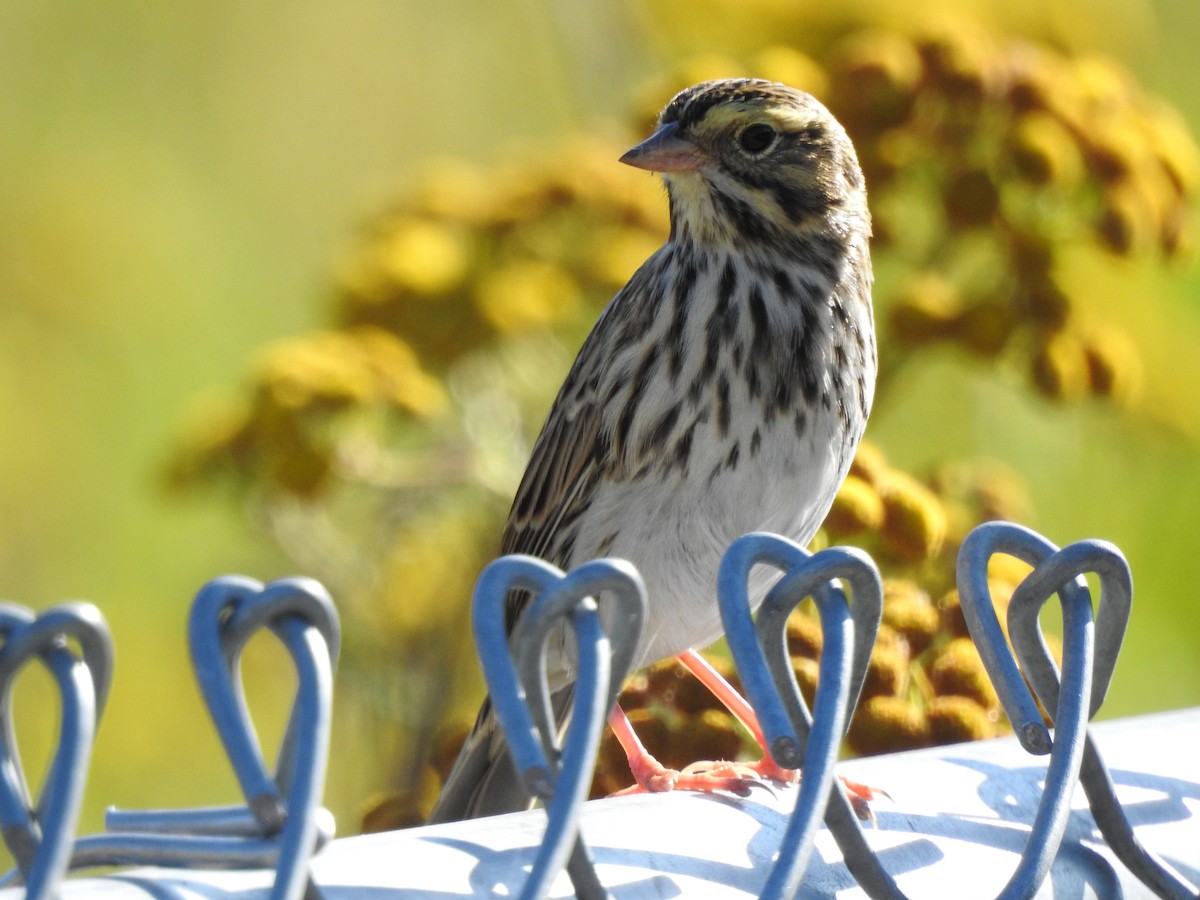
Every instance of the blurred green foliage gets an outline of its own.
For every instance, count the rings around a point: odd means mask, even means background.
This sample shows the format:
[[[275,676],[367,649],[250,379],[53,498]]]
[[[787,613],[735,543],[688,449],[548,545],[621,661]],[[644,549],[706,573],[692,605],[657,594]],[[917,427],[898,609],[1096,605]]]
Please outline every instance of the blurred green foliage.
[[[1200,99],[1189,73],[1200,17],[1193,0],[975,4],[936,4],[915,21],[907,3],[813,4],[668,0],[614,7],[584,2],[503,7],[457,0],[434,11],[377,2],[335,9],[309,1],[278,15],[225,2],[189,10],[125,2],[99,9],[10,2],[0,13],[0,96],[9,126],[0,138],[0,413],[8,426],[0,454],[0,597],[39,607],[73,596],[101,603],[118,639],[118,676],[94,758],[85,829],[96,830],[102,807],[230,801],[235,791],[187,674],[182,631],[189,596],[209,577],[234,569],[265,579],[298,570],[328,581],[347,621],[348,643],[340,683],[328,803],[351,830],[368,792],[420,790],[421,750],[446,712],[470,713],[480,693],[462,613],[476,572],[491,555],[532,435],[597,308],[660,240],[666,205],[655,181],[614,162],[670,89],[704,76],[741,73],[775,76],[819,93],[852,130],[867,167],[877,221],[878,309],[886,374],[868,436],[887,453],[887,486],[865,462],[840,502],[841,526],[937,595],[960,528],[1001,503],[1061,543],[1093,534],[1116,541],[1132,560],[1139,602],[1106,715],[1200,703],[1200,609],[1188,601],[1195,574],[1188,538],[1200,529],[1198,434],[1200,283],[1187,251],[1183,200],[1195,187],[1194,132]],[[248,691],[270,737],[278,734],[291,684],[281,652],[264,639],[247,660]],[[180,503],[156,481],[166,468],[172,485],[208,483],[219,491],[207,502]],[[22,723],[51,705],[43,678],[17,692]],[[53,729],[20,728],[34,771]]]

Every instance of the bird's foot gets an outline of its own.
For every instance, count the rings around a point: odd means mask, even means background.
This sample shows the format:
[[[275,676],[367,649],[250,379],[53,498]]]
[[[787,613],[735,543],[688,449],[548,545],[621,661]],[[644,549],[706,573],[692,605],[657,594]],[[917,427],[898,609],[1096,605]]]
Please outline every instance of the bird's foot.
[[[891,799],[886,791],[838,776],[848,795],[852,807],[859,820],[875,825],[875,814],[869,803],[881,796]],[[780,766],[767,754],[756,762],[734,764],[744,773],[755,778],[790,784],[798,784],[801,778],[801,771],[797,769],[788,769]]]
[[[783,768],[774,762],[769,755],[765,755],[757,762],[737,764],[753,771],[758,778],[768,779],[786,784],[797,784],[800,779],[800,770]]]
[[[640,793],[652,793],[682,790],[712,793],[722,791],[746,798],[755,787],[770,789],[751,764],[723,761],[700,761],[691,764],[681,770],[672,769],[662,765],[654,757],[647,754],[644,758],[631,761],[631,770],[635,779],[635,784],[610,796],[622,796]]]
[[[636,784],[609,795],[614,797],[643,793],[658,793],[676,790],[685,790],[711,793],[722,791],[746,798],[755,787],[771,790],[769,783],[797,784],[802,776],[800,770],[782,768],[767,756],[755,762],[712,761],[708,760],[695,762],[680,770],[668,768],[648,754],[643,758],[630,762]],[[875,824],[875,815],[870,803],[881,796],[891,798],[887,791],[838,776],[848,795],[852,808],[860,821]]]

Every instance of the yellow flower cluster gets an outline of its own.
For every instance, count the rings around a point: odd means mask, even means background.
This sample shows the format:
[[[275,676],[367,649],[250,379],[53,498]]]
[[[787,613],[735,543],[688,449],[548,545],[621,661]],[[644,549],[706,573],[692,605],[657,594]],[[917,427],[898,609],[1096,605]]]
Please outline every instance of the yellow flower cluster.
[[[850,543],[866,548],[887,571],[920,570],[923,582],[929,585],[932,571],[943,568],[942,581],[952,581],[954,555],[968,532],[981,521],[999,518],[1022,520],[1028,514],[1029,504],[1019,478],[997,462],[946,463],[927,484],[890,465],[879,447],[866,440],[859,447],[848,476],[838,492],[817,540],[819,544]]]
[[[660,189],[642,173],[614,164],[622,149],[619,145],[580,138],[556,148],[547,158],[484,173],[461,164],[432,169],[406,207],[373,223],[340,267],[337,319],[344,328],[369,323],[405,336],[429,366],[443,371],[463,357],[491,343],[546,329],[579,330],[594,317],[596,306],[613,293],[661,243],[668,223]]]
[[[878,28],[851,29],[810,56],[790,47],[775,47],[744,60],[707,56],[687,61],[649,90],[640,108],[643,124],[670,93],[700,78],[746,74],[790,82],[823,98],[854,139],[868,184],[875,221],[874,256],[896,274],[877,285],[876,303],[889,329],[881,343],[885,379],[916,348],[934,342],[954,343],[976,355],[1024,367],[1034,390],[1053,400],[1072,401],[1091,396],[1123,401],[1135,395],[1141,366],[1134,346],[1096,310],[1087,285],[1074,283],[1063,262],[1073,253],[1143,259],[1180,256],[1186,246],[1188,220],[1200,173],[1200,153],[1178,113],[1141,91],[1130,76],[1108,58],[1068,55],[1030,41],[1002,41],[982,31],[961,27],[914,34]]]
[[[884,668],[889,678],[868,677],[863,698],[851,726],[848,741],[852,750],[863,755],[993,737],[1008,730],[997,696],[965,624],[957,590],[950,588],[934,601],[915,581],[888,578],[885,582],[884,617],[879,644],[872,656],[870,673]],[[1030,568],[1009,557],[997,557],[989,568],[989,589],[1000,623],[1005,627],[1005,612],[1014,589]],[[815,679],[815,667],[807,660],[797,661],[797,674],[811,672]],[[1056,658],[1062,654],[1058,639],[1052,635],[1046,637]],[[815,683],[800,681],[803,689],[811,691]]]
[[[935,164],[943,216],[953,227],[1008,226],[1012,239],[1054,242],[1056,206],[1066,205],[1113,252],[1127,254],[1157,247],[1170,254],[1180,250],[1186,203],[1196,190],[1197,148],[1176,114],[1142,93],[1128,74],[1106,57],[1065,55],[1038,44],[1022,41],[1000,42],[981,32],[960,28],[910,37],[896,32],[868,31],[849,36],[831,53],[832,106],[857,136],[871,187],[884,190],[911,176],[914,168]]]
[[[997,462],[945,463],[926,484],[890,467],[879,448],[865,441],[822,529],[829,543],[851,543],[869,548],[885,572],[883,620],[859,707],[849,733],[849,745],[856,753],[866,754],[990,737],[1005,729],[998,700],[965,625],[955,586],[955,565],[960,544],[974,526],[990,519],[1026,520],[1031,506],[1020,479]],[[815,620],[799,610],[788,625],[795,674],[807,697],[815,688],[820,634]],[[1016,560],[997,556],[988,568],[991,594],[1001,620],[1013,590],[1030,568]]]
[[[244,405],[223,407],[218,413],[207,411],[182,443],[168,474],[174,484],[185,485],[223,474],[254,486],[258,490],[313,498],[339,476],[340,453],[347,445],[342,434],[350,420],[379,427],[381,419],[397,415],[405,421],[429,421],[447,407],[444,385],[422,369],[413,350],[398,336],[380,329],[364,327],[342,331],[324,331],[274,344],[261,351],[252,372],[250,397]]]
[[[1147,258],[1153,249],[1177,255],[1186,240],[1186,211],[1197,186],[1197,148],[1176,113],[1141,92],[1127,74],[1105,58],[1071,56],[1028,41],[1005,41],[966,28],[913,34],[877,28],[849,29],[813,48],[776,44],[743,59],[710,55],[688,59],[642,91],[630,136],[645,133],[664,100],[686,83],[746,73],[791,83],[821,96],[851,132],[867,175],[876,227],[875,247],[882,386],[924,346],[944,342],[1024,369],[1037,393],[1065,401],[1092,396],[1124,400],[1136,394],[1142,364],[1132,341],[1102,314],[1086,288],[1076,286],[1063,262],[1071,254],[1104,252]],[[661,242],[667,231],[666,205],[656,180],[615,162],[625,144],[581,137],[564,141],[540,157],[487,169],[447,161],[429,169],[406,199],[368,224],[338,266],[334,324],[338,330],[375,329],[415,352],[420,367],[445,383],[473,355],[499,353],[527,336],[553,334],[574,347],[599,308]],[[324,418],[323,403],[305,405],[281,427],[276,407],[255,397],[237,431],[284,432],[272,451],[241,452],[235,468],[246,479],[309,496],[326,482],[337,437],[325,422],[301,424],[299,417]],[[323,368],[296,360],[315,395],[360,390],[344,380],[359,367],[361,337],[334,343],[324,337]],[[907,513],[914,529],[931,524],[906,486],[883,487],[837,514],[880,516],[877,499],[895,524]],[[201,475],[224,471],[201,463],[231,430],[227,416],[185,443],[177,470]],[[914,540],[910,555],[934,537],[891,530],[894,540]],[[409,388],[428,398],[439,392],[437,385],[408,378]],[[550,402],[556,378],[547,378],[531,405]],[[406,414],[427,415],[429,400],[396,407]],[[318,429],[328,433],[323,451],[311,439]],[[251,391],[272,396],[271,385],[255,384]]]

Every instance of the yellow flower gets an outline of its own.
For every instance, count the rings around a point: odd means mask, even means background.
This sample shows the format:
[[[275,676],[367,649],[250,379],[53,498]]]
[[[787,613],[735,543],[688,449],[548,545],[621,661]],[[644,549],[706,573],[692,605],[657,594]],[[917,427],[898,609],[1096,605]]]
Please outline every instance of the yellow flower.
[[[1111,329],[1094,329],[1083,337],[1083,349],[1086,362],[1091,393],[1095,396],[1107,397],[1120,401],[1127,401],[1136,393],[1141,381],[1141,364],[1136,350],[1130,340],[1121,332]]]
[[[1079,338],[1071,331],[1058,331],[1044,337],[1035,352],[1031,364],[1034,386],[1048,399],[1060,401],[1077,401],[1087,393],[1089,386],[1089,377],[1087,361]]]
[[[256,380],[260,396],[282,409],[300,410],[318,404],[336,407],[364,402],[369,399],[373,387],[369,373],[363,369],[354,352],[352,340],[343,332],[324,331],[298,338],[282,340],[270,345],[261,352]]]
[[[815,659],[819,656],[823,643],[823,634],[820,623],[817,618],[802,611],[795,611],[788,617],[786,631],[786,638],[789,655],[793,657],[801,657]]]
[[[939,500],[930,490],[910,476],[893,469],[878,487],[885,508],[884,541],[889,550],[901,559],[914,562],[935,556],[941,549],[947,530],[946,514]]]
[[[882,525],[884,520],[884,504],[876,490],[867,482],[858,476],[850,474],[838,490],[823,526],[838,536],[849,536],[865,531],[874,531]]]
[[[562,269],[548,262],[525,260],[510,263],[485,274],[476,288],[475,298],[480,311],[496,330],[504,334],[512,334],[553,325],[566,320],[578,311],[581,301],[579,290],[573,278]]]
[[[1156,159],[1168,176],[1181,196],[1187,197],[1195,192],[1200,171],[1200,153],[1187,125],[1176,110],[1165,106],[1155,108],[1153,112],[1144,116],[1141,123],[1145,136]]]
[[[928,594],[916,583],[907,579],[887,578],[884,582],[884,601],[883,622],[904,637],[913,656],[919,655],[931,644],[937,633],[940,624],[938,612]]]
[[[955,102],[973,107],[980,103],[989,91],[993,77],[993,51],[984,38],[971,28],[964,26],[942,28],[919,38],[916,43],[924,69],[924,75],[928,84]]]
[[[758,77],[780,82],[805,91],[819,98],[827,96],[829,89],[829,79],[822,67],[811,57],[792,47],[776,44],[763,50],[754,57],[751,63],[751,71]]]
[[[1111,58],[1097,55],[1086,55],[1072,60],[1070,75],[1076,93],[1091,113],[1125,108],[1129,105],[1132,95],[1132,80],[1129,74]]]
[[[377,250],[380,268],[392,282],[421,296],[442,294],[458,286],[466,274],[468,254],[465,242],[459,233],[447,226],[428,219],[405,217],[389,225]]]
[[[814,658],[793,656],[791,661],[793,673],[802,696],[811,709],[815,697],[815,693],[819,675],[819,662]]]
[[[1131,177],[1141,163],[1145,148],[1134,128],[1136,124],[1132,116],[1125,115],[1123,110],[1119,113],[1104,113],[1091,116],[1079,133],[1084,156],[1095,175],[1103,182],[1112,183]]]
[[[363,353],[363,361],[377,380],[379,395],[392,405],[420,417],[430,417],[444,410],[447,400],[445,388],[439,380],[423,370],[413,349],[399,337],[382,329],[366,327],[351,332]]]
[[[364,327],[346,332],[326,331],[278,342],[263,351],[256,378],[259,396],[282,408],[298,410],[310,407],[339,408],[383,401],[417,415],[427,416],[441,410],[446,397],[440,383],[422,370],[412,349],[398,337],[378,328]]]
[[[926,746],[930,743],[929,725],[923,711],[907,699],[891,696],[880,695],[867,698],[860,704],[853,718],[848,736],[848,743],[855,753],[866,755],[910,749]]]
[[[908,279],[899,290],[890,313],[891,323],[897,337],[902,340],[916,343],[951,335],[962,312],[962,303],[957,287],[938,271],[927,271]]]
[[[908,682],[908,672],[910,660],[910,654],[906,645],[901,641],[893,641],[879,640],[872,650],[863,687],[863,698],[878,696],[898,696],[902,694]]]
[[[930,681],[939,696],[950,695],[968,697],[988,710],[999,707],[998,698],[973,642],[968,638],[954,638],[938,651],[929,668]]]
[[[950,695],[932,698],[925,709],[933,742],[938,746],[976,740],[983,740],[995,737],[998,731],[996,720],[985,708],[970,698]]]
[[[878,445],[869,440],[860,442],[851,465],[850,474],[858,477],[877,488],[887,473],[888,467],[885,455]]]
[[[1121,255],[1129,255],[1147,249],[1153,243],[1157,230],[1153,211],[1145,193],[1132,183],[1124,183],[1111,188],[1105,192],[1103,210],[1095,226],[1097,235],[1108,250]]]
[[[1027,180],[1040,185],[1052,184],[1061,187],[1069,187],[1079,179],[1081,164],[1078,148],[1073,137],[1056,118],[1044,112],[1031,112],[1019,118],[1008,138],[1008,152],[1017,171]]]
[[[1032,110],[1053,111],[1063,103],[1064,94],[1063,87],[1067,79],[1063,58],[1040,45],[1032,43],[1021,43],[1014,46],[1008,54],[1005,76],[1009,103],[1019,112],[1027,112]]]
[[[836,108],[843,118],[866,129],[877,132],[898,124],[908,118],[916,98],[916,89],[921,76],[921,60],[912,42],[906,37],[891,31],[873,30],[854,33],[834,49],[831,66]]]

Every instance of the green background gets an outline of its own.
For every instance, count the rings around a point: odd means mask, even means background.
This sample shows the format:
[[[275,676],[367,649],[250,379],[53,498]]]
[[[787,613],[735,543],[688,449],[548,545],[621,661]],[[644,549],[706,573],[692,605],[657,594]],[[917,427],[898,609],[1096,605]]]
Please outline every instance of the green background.
[[[412,2],[245,4],[9,2],[0,8],[0,598],[38,608],[75,597],[99,604],[108,617],[119,649],[115,687],[94,753],[84,831],[97,830],[103,807],[231,802],[236,790],[201,708],[187,662],[183,623],[192,594],[210,577],[233,571],[268,580],[295,570],[240,515],[231,498],[180,499],[167,494],[159,479],[173,436],[204,392],[236,386],[257,346],[322,323],[333,262],[356,226],[430,156],[461,156],[483,162],[627,111],[633,89],[667,60],[660,32],[649,40],[642,7],[581,2]],[[873,421],[870,432],[897,464],[913,469],[946,456],[988,452],[1028,475],[1041,529],[1059,543],[1094,535],[1118,542],[1133,564],[1137,598],[1130,635],[1104,715],[1113,716],[1200,703],[1200,606],[1193,597],[1200,521],[1200,457],[1188,439],[1091,405],[1067,409],[1032,401],[1019,386],[940,357],[907,373],[898,387],[913,398]],[[1149,89],[1166,97],[1200,130],[1200,90],[1194,77],[1200,6],[1194,0],[1153,2],[1004,4],[1009,20],[1036,19],[1125,61]],[[349,831],[373,783],[373,748],[339,740],[331,764],[329,804]],[[270,645],[253,648],[247,671],[251,697],[270,734],[277,733],[292,681],[281,654]],[[32,773],[40,772],[56,721],[44,676],[32,672],[18,689],[19,730]],[[1191,262],[1162,279],[1163,310],[1200,334],[1200,278]],[[946,405],[962,411],[954,431],[944,429]]]

